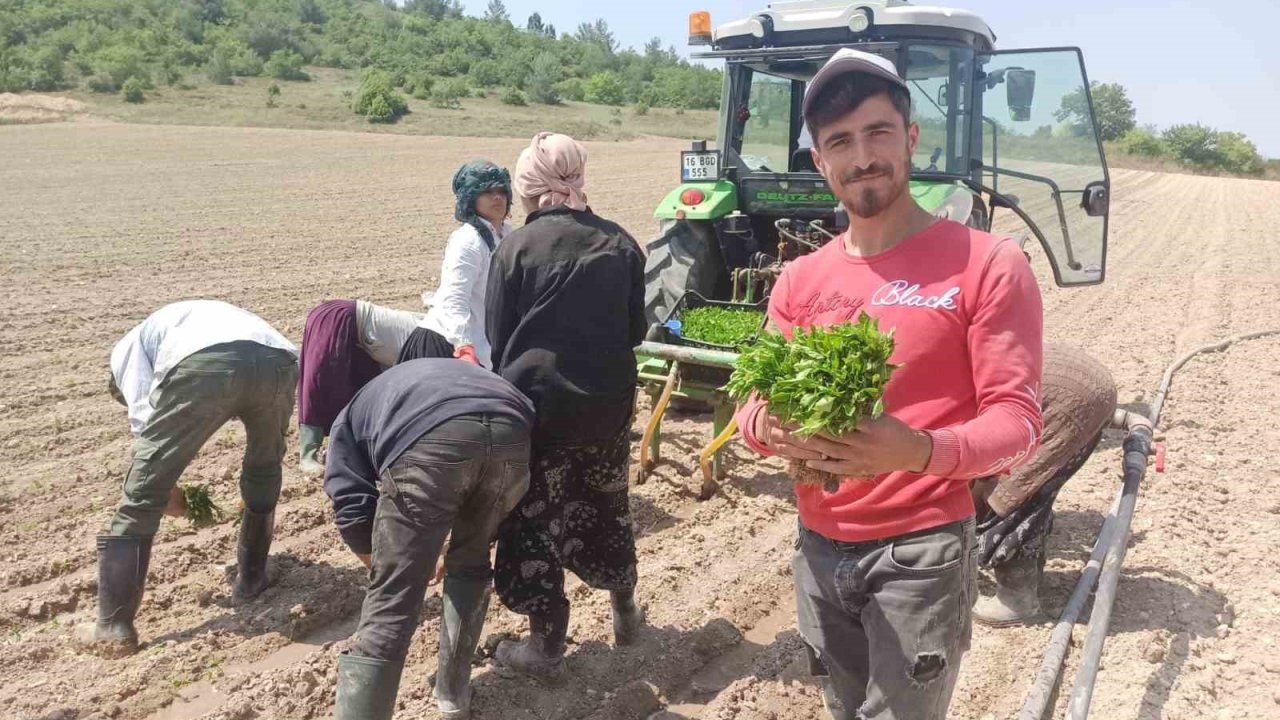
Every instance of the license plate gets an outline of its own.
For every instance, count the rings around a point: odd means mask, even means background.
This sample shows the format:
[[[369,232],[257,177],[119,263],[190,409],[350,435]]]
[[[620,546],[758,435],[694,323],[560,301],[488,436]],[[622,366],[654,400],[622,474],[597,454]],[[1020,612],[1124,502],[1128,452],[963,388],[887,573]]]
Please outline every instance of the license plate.
[[[682,161],[681,178],[682,182],[714,181],[718,179],[719,161],[719,152],[702,152],[684,151],[682,155]]]

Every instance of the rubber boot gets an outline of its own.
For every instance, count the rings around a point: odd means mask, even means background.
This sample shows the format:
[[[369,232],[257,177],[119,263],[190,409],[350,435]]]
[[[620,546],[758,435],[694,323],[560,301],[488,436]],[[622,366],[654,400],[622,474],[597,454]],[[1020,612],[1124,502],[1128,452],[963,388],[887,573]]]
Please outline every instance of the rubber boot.
[[[440,716],[449,720],[464,720],[470,717],[471,688],[470,683],[471,665],[481,634],[488,605],[489,585],[487,580],[446,576],[443,587],[443,606],[439,644],[439,664],[436,674],[434,694]]]
[[[300,458],[299,469],[302,474],[309,477],[318,477],[324,475],[325,465],[319,461],[319,452],[325,435],[322,427],[300,424],[299,429]]]
[[[404,663],[356,656],[345,652],[339,655],[336,693],[335,720],[390,720],[394,711]]]
[[[996,584],[995,596],[980,598],[973,607],[972,614],[976,622],[992,627],[1005,627],[1035,624],[1042,620],[1039,591],[1045,559],[1042,552],[1033,555],[1021,554],[992,568]]]
[[[564,657],[569,617],[568,605],[549,616],[530,615],[530,635],[525,639],[518,642],[507,640],[502,641],[497,648],[494,656],[497,663],[547,682],[557,682],[564,678],[566,666]]]
[[[232,598],[237,601],[246,601],[258,597],[268,586],[267,565],[269,550],[273,539],[274,523],[274,510],[264,513],[256,512],[247,507],[243,511],[239,534],[237,555],[238,571]]]
[[[115,656],[131,654],[137,650],[137,635],[134,622],[143,594],[153,538],[149,536],[98,536],[96,542],[98,554],[98,617],[96,621],[79,625],[73,633],[78,644]]]
[[[611,591],[611,602],[615,645],[620,646],[632,645],[638,638],[639,632],[643,626],[645,619],[645,613],[635,602],[634,590]]]

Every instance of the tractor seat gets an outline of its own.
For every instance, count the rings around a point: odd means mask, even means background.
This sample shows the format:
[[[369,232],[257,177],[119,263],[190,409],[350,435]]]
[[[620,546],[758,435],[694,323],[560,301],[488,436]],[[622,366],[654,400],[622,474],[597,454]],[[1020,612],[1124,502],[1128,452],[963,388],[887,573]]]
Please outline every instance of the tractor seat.
[[[809,147],[800,147],[792,154],[791,161],[791,172],[817,172]]]

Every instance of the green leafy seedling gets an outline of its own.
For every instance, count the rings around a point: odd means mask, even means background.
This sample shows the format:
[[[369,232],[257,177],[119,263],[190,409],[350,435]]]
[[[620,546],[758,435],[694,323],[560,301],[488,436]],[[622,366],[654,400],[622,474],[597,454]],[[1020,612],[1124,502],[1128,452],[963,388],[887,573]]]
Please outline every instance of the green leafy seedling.
[[[682,324],[681,333],[684,337],[694,340],[726,346],[739,347],[756,335],[764,321],[764,313],[758,310],[726,308],[708,305],[681,312],[680,320]]]
[[[194,526],[199,527],[210,525],[224,518],[224,513],[212,500],[207,486],[203,485],[184,486],[182,490],[186,509],[186,517]]]
[[[809,437],[819,433],[836,436],[855,431],[861,418],[879,416],[884,412],[883,396],[885,388],[896,366],[890,363],[894,347],[893,332],[880,332],[877,320],[863,312],[857,321],[825,327],[796,328],[790,341],[777,332],[765,333],[741,353],[725,390],[739,403],[754,393],[768,402],[769,412],[784,422],[797,425],[796,435]]]

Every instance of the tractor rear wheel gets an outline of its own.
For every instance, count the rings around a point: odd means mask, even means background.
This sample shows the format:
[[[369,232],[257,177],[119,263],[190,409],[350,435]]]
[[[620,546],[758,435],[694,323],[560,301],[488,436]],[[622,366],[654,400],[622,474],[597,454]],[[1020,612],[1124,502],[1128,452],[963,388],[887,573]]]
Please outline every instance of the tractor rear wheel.
[[[647,244],[647,257],[644,274],[646,319],[650,324],[663,322],[672,308],[687,291],[694,291],[711,299],[726,273],[714,227],[710,221],[678,220],[662,222],[659,235]]]

